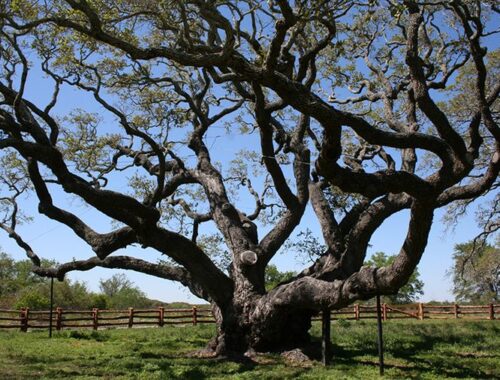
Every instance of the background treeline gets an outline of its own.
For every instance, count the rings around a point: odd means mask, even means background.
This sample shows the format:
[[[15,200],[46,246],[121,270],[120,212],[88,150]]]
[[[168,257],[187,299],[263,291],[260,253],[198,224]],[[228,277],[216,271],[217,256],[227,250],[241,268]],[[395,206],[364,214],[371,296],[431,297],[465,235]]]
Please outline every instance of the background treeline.
[[[456,302],[477,304],[496,303],[500,302],[500,237],[492,246],[485,241],[481,242],[472,241],[455,245],[453,266],[449,272],[453,282],[453,291]],[[104,309],[147,308],[160,306],[171,307],[189,307],[188,304],[180,302],[167,304],[157,300],[152,300],[123,274],[116,274],[108,279],[99,281],[99,292],[91,292],[85,283],[66,279],[62,282],[54,281],[54,305],[69,309],[86,309],[95,308]],[[28,260],[17,261],[7,254],[0,251],[0,308],[18,309],[22,307],[28,307],[35,310],[48,309],[50,304],[50,280],[31,273],[32,262]],[[417,268],[406,285],[399,290],[397,294],[382,296],[382,302],[390,304],[407,304],[417,302],[423,294],[423,283]],[[288,280],[297,274],[292,271],[282,272],[274,265],[269,265],[266,269],[266,288],[270,289]],[[365,264],[379,267],[392,264],[395,257],[377,251]],[[42,266],[56,266],[54,261],[44,260]],[[454,301],[430,301],[429,304],[447,304]],[[374,299],[360,303],[372,304]]]
[[[123,274],[115,274],[111,278],[99,280],[99,292],[90,291],[85,282],[66,279],[62,282],[54,280],[54,305],[69,309],[88,309],[96,307],[102,309],[121,309],[130,307],[145,308],[160,306],[165,306],[162,302],[150,299]],[[50,280],[36,275],[31,272],[32,263],[28,260],[17,261],[7,254],[0,251],[0,308],[17,309],[25,307],[35,310],[49,309],[50,303]],[[53,262],[46,261],[44,265],[54,265]]]

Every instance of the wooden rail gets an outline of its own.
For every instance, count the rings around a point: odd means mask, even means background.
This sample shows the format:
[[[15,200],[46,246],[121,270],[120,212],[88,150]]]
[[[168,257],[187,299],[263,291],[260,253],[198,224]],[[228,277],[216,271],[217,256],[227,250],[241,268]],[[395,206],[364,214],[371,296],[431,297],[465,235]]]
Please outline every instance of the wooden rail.
[[[428,319],[456,319],[479,320],[496,320],[500,314],[500,304],[474,305],[460,305],[456,304],[446,305],[429,305],[421,303],[405,305],[389,305],[384,303],[382,306],[382,319],[385,321],[391,319],[415,319],[419,320]],[[377,318],[376,306],[355,304],[349,307],[331,311],[331,319],[347,319],[352,320],[373,319]],[[321,320],[321,315],[316,315],[313,320]]]
[[[55,330],[61,330],[69,328],[90,328],[94,329],[116,327],[126,327],[130,328],[148,326],[156,326],[161,327],[168,324],[182,324],[215,323],[210,307],[194,307],[179,309],[167,309],[160,307],[153,309],[138,309],[130,308],[126,310],[102,310],[95,308],[91,310],[66,310],[58,307],[53,314],[53,323]],[[0,309],[0,329],[18,329],[25,332],[31,329],[48,328],[50,320],[50,311],[33,311],[27,308],[23,308],[19,310],[10,310]]]
[[[130,308],[126,310],[102,310],[95,308],[91,310],[66,310],[59,307],[55,309],[52,322],[55,330],[78,328],[90,328],[94,329],[118,327],[127,328],[184,324],[195,325],[215,322],[211,309],[207,306],[193,306],[189,308],[175,309],[167,309],[162,307],[147,309],[140,309]],[[382,317],[384,321],[392,319],[437,319],[496,320],[500,314],[500,304],[476,305],[428,305],[419,303],[408,305],[382,305]],[[26,307],[19,310],[0,309],[0,329],[18,329],[25,332],[29,329],[48,329],[50,322],[50,312],[31,310]],[[343,319],[355,320],[376,319],[376,306],[355,304],[349,307],[330,311],[332,320]],[[321,316],[317,315],[312,320],[321,320]]]

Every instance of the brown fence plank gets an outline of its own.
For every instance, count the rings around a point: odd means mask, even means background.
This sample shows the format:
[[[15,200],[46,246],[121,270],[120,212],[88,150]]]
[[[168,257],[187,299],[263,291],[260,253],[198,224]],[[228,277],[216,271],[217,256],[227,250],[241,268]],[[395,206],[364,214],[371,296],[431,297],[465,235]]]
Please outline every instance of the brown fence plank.
[[[19,322],[20,320],[20,319],[18,316],[17,318],[13,317],[0,317],[0,320],[12,321],[16,321]]]

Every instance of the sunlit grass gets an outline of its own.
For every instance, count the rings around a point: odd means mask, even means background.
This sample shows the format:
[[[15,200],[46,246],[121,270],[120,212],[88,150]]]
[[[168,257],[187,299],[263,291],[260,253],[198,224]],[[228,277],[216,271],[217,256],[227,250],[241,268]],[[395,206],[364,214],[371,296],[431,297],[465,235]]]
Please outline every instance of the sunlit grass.
[[[41,379],[60,379],[64,378],[89,379],[292,379],[367,379],[378,378],[376,340],[376,325],[373,321],[337,322],[332,323],[332,338],[334,353],[332,365],[325,368],[315,361],[311,367],[294,366],[286,362],[278,355],[267,355],[259,364],[192,358],[187,355],[191,352],[204,347],[214,332],[214,326],[206,325],[123,330],[89,331],[65,331],[55,334],[51,341],[47,336],[47,332],[34,332],[0,331],[0,379],[34,378]],[[471,322],[449,320],[445,321],[390,321],[384,324],[384,333],[386,352],[386,378],[403,379],[441,379],[445,378],[476,379],[500,378],[500,321]],[[312,331],[314,338],[319,341],[319,325],[314,325]]]

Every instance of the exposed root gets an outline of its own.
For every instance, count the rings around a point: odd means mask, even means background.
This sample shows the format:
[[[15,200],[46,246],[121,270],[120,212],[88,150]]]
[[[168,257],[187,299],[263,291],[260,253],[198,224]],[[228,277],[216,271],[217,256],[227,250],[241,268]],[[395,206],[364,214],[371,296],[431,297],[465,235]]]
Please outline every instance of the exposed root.
[[[208,347],[198,350],[194,351],[188,354],[187,356],[191,358],[202,358],[207,359],[205,358],[214,359],[219,358],[219,356],[216,351]]]

